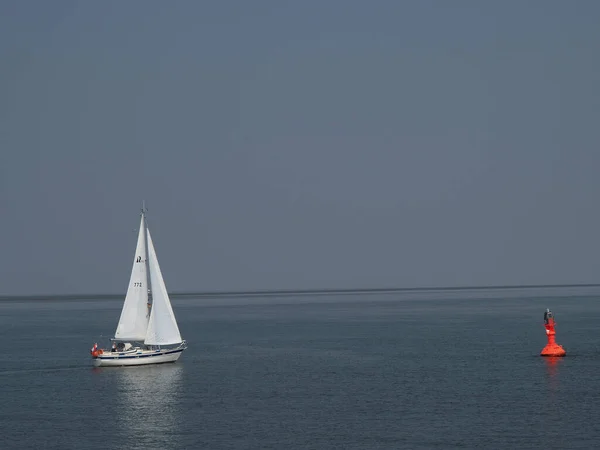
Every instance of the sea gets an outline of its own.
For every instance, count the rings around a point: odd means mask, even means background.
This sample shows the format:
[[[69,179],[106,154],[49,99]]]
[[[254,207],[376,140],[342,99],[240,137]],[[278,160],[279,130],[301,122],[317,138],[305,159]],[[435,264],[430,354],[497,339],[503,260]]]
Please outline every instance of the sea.
[[[88,298],[84,299],[4,299],[0,307],[0,449],[213,449],[580,449],[600,448],[600,294],[585,295],[494,291],[469,293],[462,292],[262,296],[223,298],[173,298],[172,303],[182,336],[190,345],[178,362],[164,365],[122,368],[93,368],[89,350],[95,342],[106,346],[118,320],[123,299]],[[548,306],[556,315],[556,341],[567,350],[566,358],[546,358],[538,356],[546,341],[542,315]]]

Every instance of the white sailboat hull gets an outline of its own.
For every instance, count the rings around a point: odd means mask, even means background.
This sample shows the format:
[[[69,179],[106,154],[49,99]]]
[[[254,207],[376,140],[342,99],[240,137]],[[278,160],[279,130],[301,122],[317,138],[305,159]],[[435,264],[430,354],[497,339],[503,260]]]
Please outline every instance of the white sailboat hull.
[[[139,350],[128,352],[106,352],[92,358],[94,367],[108,367],[135,366],[168,363],[172,363],[178,360],[185,349],[185,346],[173,349],[156,351],[154,350]]]

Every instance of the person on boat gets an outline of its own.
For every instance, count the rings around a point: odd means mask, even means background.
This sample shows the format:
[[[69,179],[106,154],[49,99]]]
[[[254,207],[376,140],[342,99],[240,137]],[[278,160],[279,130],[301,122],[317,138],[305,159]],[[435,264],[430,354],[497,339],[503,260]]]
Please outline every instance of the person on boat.
[[[116,345],[113,341],[111,352],[116,352],[117,350]]]

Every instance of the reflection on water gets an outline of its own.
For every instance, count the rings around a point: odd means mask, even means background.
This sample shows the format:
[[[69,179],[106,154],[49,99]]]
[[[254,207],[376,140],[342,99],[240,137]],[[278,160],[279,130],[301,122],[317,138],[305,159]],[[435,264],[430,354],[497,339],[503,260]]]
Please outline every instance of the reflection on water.
[[[542,357],[545,361],[548,377],[550,390],[553,392],[557,391],[559,385],[558,380],[558,375],[559,367],[562,363],[563,357]]]
[[[547,387],[542,396],[543,400],[543,405],[542,409],[544,413],[542,416],[542,429],[549,430],[553,430],[556,425],[557,424],[561,423],[561,404],[557,401],[560,397],[560,383],[559,385],[560,375],[559,373],[564,357],[543,357],[546,367],[547,377]]]
[[[134,367],[116,368],[115,387],[118,393],[116,421],[115,426],[123,436],[123,448],[129,450],[135,449],[168,448],[179,432],[178,425],[183,419],[180,408],[180,402],[182,394],[182,380],[183,366],[179,364],[165,364],[163,365]]]
[[[561,357],[544,357],[543,359],[545,360],[547,368],[548,376],[549,374],[550,379],[554,379],[557,375],[558,367],[563,358]]]

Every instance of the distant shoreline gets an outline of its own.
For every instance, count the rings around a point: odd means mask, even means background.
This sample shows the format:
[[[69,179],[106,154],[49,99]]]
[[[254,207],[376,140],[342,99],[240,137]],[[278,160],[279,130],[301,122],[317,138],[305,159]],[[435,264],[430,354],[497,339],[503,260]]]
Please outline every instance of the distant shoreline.
[[[514,290],[552,289],[575,289],[600,288],[600,283],[578,284],[544,284],[500,285],[460,286],[416,287],[366,288],[350,288],[342,289],[328,288],[322,289],[256,290],[230,291],[169,292],[169,296],[174,299],[197,298],[208,298],[267,297],[316,296],[370,294],[414,293],[441,292],[503,291]],[[0,295],[0,301],[20,301],[59,300],[120,299],[124,297],[124,292],[112,294],[71,294],[33,295]]]

